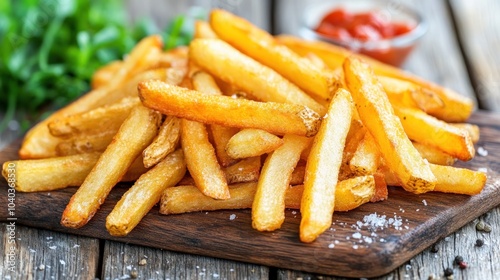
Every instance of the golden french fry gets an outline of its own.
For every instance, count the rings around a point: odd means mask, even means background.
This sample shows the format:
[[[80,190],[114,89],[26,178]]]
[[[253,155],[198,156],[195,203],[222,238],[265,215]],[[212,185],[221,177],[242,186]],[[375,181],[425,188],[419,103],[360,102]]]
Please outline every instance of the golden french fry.
[[[345,60],[344,67],[344,71],[346,82],[351,92],[357,108],[359,116],[367,129],[375,139],[379,150],[386,162],[388,166],[398,177],[402,183],[405,190],[415,193],[421,193],[433,190],[436,180],[428,165],[413,146],[411,142],[408,138],[399,119],[395,116],[391,105],[381,85],[373,73],[369,65],[354,57],[350,57]]]
[[[132,109],[136,106],[140,105],[140,100],[136,97],[129,97],[123,99],[117,103],[107,105],[85,112],[67,116],[53,120],[48,125],[51,135],[62,138],[71,136],[78,137],[79,134],[88,135],[103,133],[103,132],[111,130],[117,131]]]
[[[300,104],[309,108],[322,115],[325,111],[324,107],[309,96],[292,83],[270,68],[263,65],[238,51],[226,42],[218,39],[195,39],[190,43],[189,50],[189,56],[195,63],[216,77],[241,89],[245,92],[255,97],[259,100],[272,102]]]
[[[285,218],[285,196],[286,190],[290,183],[291,175],[298,162],[300,159],[300,155],[303,150],[309,143],[310,139],[304,137],[292,135],[285,135],[283,139],[283,145],[270,154],[266,159],[262,169],[252,207],[252,227],[260,231],[271,231],[280,228]]]
[[[164,159],[165,157],[176,149],[178,145],[180,136],[180,121],[177,117],[168,116],[163,122],[159,130],[157,135],[151,144],[143,151],[144,165],[147,169],[155,165]]]
[[[331,69],[335,69],[341,66],[346,58],[351,56],[360,58],[370,64],[376,74],[380,76],[385,76],[395,78],[413,83],[420,86],[426,90],[435,93],[445,106],[437,106],[427,110],[427,113],[445,121],[452,122],[463,122],[469,118],[474,108],[474,104],[472,100],[449,89],[423,79],[393,66],[378,61],[362,54],[356,54],[348,50],[338,46],[324,42],[316,41],[308,41],[293,36],[285,35],[277,36],[277,40],[299,54],[303,56],[311,52],[321,58]]]
[[[467,161],[473,158],[475,154],[474,146],[468,131],[449,124],[425,113],[417,109],[400,107],[401,106],[393,106],[394,112],[399,118],[407,135],[411,140],[431,146],[435,147],[452,156],[464,161]]]
[[[169,85],[160,81],[147,81],[139,84],[139,94],[144,105],[168,115],[172,115],[183,118],[208,124],[217,124],[227,126],[243,128],[259,128],[278,135],[291,134],[314,137],[321,121],[319,115],[303,105],[268,102],[260,102],[248,100],[236,99],[226,96],[208,95],[176,86]]]
[[[155,35],[143,39],[138,43],[124,62],[120,69],[113,78],[109,84],[91,91],[70,104],[54,113],[49,117],[32,128],[28,132],[25,137],[18,155],[23,159],[32,158],[40,158],[57,156],[55,149],[60,140],[52,136],[48,129],[47,124],[51,121],[61,117],[87,111],[98,107],[108,103],[110,93],[119,88],[122,83],[136,74],[146,69],[151,65],[155,63],[155,58],[162,48],[162,40],[160,36]],[[113,101],[126,97],[121,92],[118,96],[112,95]]]
[[[25,192],[48,191],[60,189],[72,186],[79,186],[94,166],[101,153],[89,153],[87,154],[75,155],[63,157],[56,157],[44,159],[21,160],[5,162],[3,165],[3,176],[7,179],[7,174],[6,170],[10,166],[14,167],[16,171],[16,191]]]
[[[437,148],[427,145],[416,142],[413,142],[413,145],[424,159],[425,159],[430,163],[441,165],[452,165],[457,161],[454,157],[450,155],[445,153]]]
[[[219,37],[250,57],[271,68],[310,94],[312,94],[324,100],[329,100],[333,94],[334,84],[334,77],[330,71],[318,67],[307,58],[302,58],[287,47],[276,42],[273,36],[242,18],[220,9],[213,9],[210,14],[210,25]]]
[[[82,135],[77,137],[73,137],[69,139],[62,140],[56,147],[56,152],[57,156],[65,156],[86,153],[99,152],[103,152],[111,142],[119,129],[111,130],[105,131],[99,134],[91,135]]]
[[[181,143],[188,169],[197,186],[203,194],[218,199],[225,199],[229,198],[229,193],[227,181],[223,172],[217,160],[214,149],[208,139],[208,134],[205,125],[202,123],[181,119]]]
[[[210,38],[214,39],[218,38],[217,34],[215,33],[209,23],[205,21],[200,20],[196,20],[195,22],[194,29],[194,38]]]
[[[366,133],[362,141],[361,141],[352,157],[348,163],[350,170],[354,176],[359,176],[366,175],[375,174],[377,170],[379,165],[379,161],[381,156],[374,139],[370,133]]]
[[[135,159],[152,140],[156,134],[161,120],[161,115],[157,112],[142,106],[137,106],[130,114],[123,124],[111,143],[101,156],[94,167],[78,190],[72,197],[69,203],[63,213],[61,220],[61,224],[66,227],[74,228],[78,228],[83,226],[92,218],[111,190],[124,174]]]
[[[163,192],[166,188],[172,187],[180,181],[186,172],[186,164],[181,150],[179,149],[168,156],[154,167],[142,175],[126,193],[120,199],[106,219],[106,227],[109,233],[114,236],[125,236],[137,226],[141,220],[152,208],[160,199]]]
[[[301,206],[300,241],[309,243],[313,241],[331,225],[334,208],[336,188],[340,167],[342,163],[343,152],[354,109],[350,92],[340,88],[335,94],[328,109],[327,116],[323,121],[313,143],[310,154],[307,161],[304,183],[304,191],[301,202]]]
[[[252,157],[243,159],[236,163],[230,166],[225,168],[224,173],[225,171],[226,178],[229,184],[232,184],[246,182],[256,181],[259,179],[261,166],[261,161],[260,157]]]
[[[230,185],[230,189],[231,198],[226,200],[216,200],[204,195],[193,185],[184,185],[166,189],[162,196],[160,204],[160,213],[165,215],[172,214],[179,214],[191,212],[236,209],[244,209],[251,208],[257,188],[257,182],[245,183]],[[365,203],[369,202],[371,197],[375,194],[375,183],[372,175],[353,178],[338,182],[335,192],[335,211],[347,211],[352,210]],[[304,185],[290,186],[287,187],[285,197],[285,207],[289,209],[300,209],[301,198],[303,193]]]
[[[226,151],[229,156],[236,159],[243,158],[253,157],[262,155],[273,151],[280,147],[284,143],[283,139],[275,135],[263,130],[259,129],[243,129],[237,133],[230,138],[226,146]]]

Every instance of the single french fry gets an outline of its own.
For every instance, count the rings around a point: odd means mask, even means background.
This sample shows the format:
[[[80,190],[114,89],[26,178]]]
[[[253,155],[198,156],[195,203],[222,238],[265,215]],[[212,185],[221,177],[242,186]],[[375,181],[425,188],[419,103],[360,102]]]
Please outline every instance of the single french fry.
[[[218,38],[217,34],[215,33],[209,23],[205,21],[200,20],[196,20],[195,22],[194,29],[194,38],[210,38],[214,39]]]
[[[103,152],[111,142],[119,129],[114,130],[105,131],[99,134],[91,135],[83,135],[63,140],[57,144],[56,149],[56,156],[65,156],[79,154],[97,152]]]
[[[325,100],[329,100],[333,94],[334,84],[334,77],[329,70],[318,67],[308,59],[299,56],[287,47],[276,42],[273,36],[242,18],[220,9],[213,9],[210,14],[210,25],[219,37],[243,53],[263,64],[271,68],[310,94]]]
[[[193,178],[197,186],[203,194],[218,199],[225,199],[229,198],[229,193],[227,181],[223,172],[216,158],[215,151],[208,138],[208,134],[205,125],[201,123],[183,119],[181,121],[181,141],[182,147],[189,172]]]
[[[305,55],[311,52],[315,54],[323,60],[331,69],[335,69],[341,66],[346,58],[350,56],[357,57],[369,63],[377,75],[395,78],[414,83],[431,92],[435,93],[444,104],[444,106],[435,107],[427,112],[432,115],[447,122],[464,122],[471,114],[474,108],[474,104],[472,100],[458,93],[416,76],[391,65],[385,64],[367,56],[360,54],[356,54],[344,48],[324,42],[316,41],[307,41],[294,36],[284,35],[276,37],[279,42],[287,46],[300,55]]]
[[[96,108],[89,111],[68,116],[56,119],[47,124],[52,135],[58,137],[78,137],[79,134],[89,135],[102,133],[109,130],[117,131],[118,129],[134,107],[140,105],[140,101],[138,97],[128,97],[130,98],[125,98],[116,103]]]
[[[257,182],[245,183],[230,185],[230,189],[231,198],[226,200],[216,200],[204,195],[193,185],[184,185],[166,189],[163,193],[160,204],[160,213],[165,215],[172,214],[178,214],[201,211],[209,211],[235,209],[244,209],[251,208],[257,188]],[[335,190],[335,211],[350,211],[369,201],[375,192],[375,183],[372,175],[348,179],[339,182]],[[291,185],[287,187],[285,197],[285,207],[289,209],[300,209],[301,198],[303,193],[304,185]]]
[[[351,95],[346,89],[338,89],[331,102],[327,113],[328,117],[323,120],[318,133],[314,139],[310,154],[307,161],[304,183],[304,192],[302,198],[301,206],[300,241],[308,243],[312,242],[331,225],[334,208],[336,188],[340,167],[342,163],[343,152],[347,135],[348,134],[354,110]]]
[[[273,151],[280,147],[284,143],[283,139],[264,130],[258,129],[243,129],[231,137],[228,142],[226,147],[226,151],[229,156],[236,159],[243,158],[253,157],[262,155]]]
[[[143,174],[125,194],[120,199],[106,219],[106,227],[109,233],[114,236],[125,236],[133,230],[138,225],[141,220],[152,208],[160,199],[163,192],[166,188],[172,187],[180,181],[186,172],[186,164],[181,150],[179,149],[169,155],[150,170]]]
[[[221,166],[226,167],[230,166],[236,162],[237,160],[229,156],[226,150],[227,143],[228,143],[232,136],[236,134],[240,129],[237,128],[218,125],[210,125],[210,130],[212,137],[213,143],[216,153],[218,159]]]
[[[24,159],[31,158],[40,158],[57,156],[55,149],[60,140],[50,134],[47,124],[51,121],[61,117],[87,111],[98,107],[108,103],[110,98],[109,94],[120,87],[126,80],[155,63],[155,58],[162,48],[162,40],[160,36],[150,36],[140,41],[134,48],[124,61],[122,66],[116,73],[110,83],[104,86],[91,91],[65,107],[52,114],[51,116],[39,123],[29,130],[24,139],[19,154],[20,158]],[[111,99],[116,100],[126,97],[121,93],[117,97],[113,95]]]
[[[436,118],[426,114],[418,109],[406,108],[399,106],[393,106],[394,112],[399,118],[408,137],[413,141],[436,147],[446,153],[463,161],[467,161],[473,158],[475,154],[474,145],[468,131],[449,124]]]
[[[462,129],[466,130],[469,134],[471,139],[474,144],[478,142],[480,137],[480,130],[478,126],[474,124],[466,123],[451,123],[451,125],[452,125],[461,129]]]
[[[230,166],[225,168],[224,172],[229,185],[231,184],[247,182],[256,181],[259,179],[261,167],[261,161],[260,157],[251,157],[249,158],[243,159],[236,163]]]
[[[373,73],[369,65],[354,57],[350,57],[345,60],[344,67],[344,71],[346,82],[351,92],[357,108],[360,117],[364,125],[374,138],[381,153],[390,169],[395,172],[402,183],[405,190],[415,193],[421,193],[433,190],[436,180],[428,165],[413,146],[411,142],[408,138],[399,119],[395,116],[391,105],[381,85]]]
[[[262,169],[252,207],[252,227],[260,231],[271,231],[280,228],[285,218],[285,197],[286,189],[289,185],[292,173],[297,164],[300,159],[300,155],[302,151],[308,144],[310,139],[304,137],[292,135],[285,135],[283,139],[283,145],[270,154],[266,159]]]
[[[123,124],[111,143],[100,157],[96,164],[76,193],[72,197],[69,203],[63,213],[61,220],[61,224],[66,227],[75,228],[79,228],[85,225],[94,215],[104,201],[111,190],[125,173],[135,159],[152,140],[156,134],[161,120],[161,115],[157,112],[142,106],[137,106],[130,114]]]
[[[147,169],[155,165],[164,159],[165,157],[176,149],[178,145],[180,137],[180,121],[177,117],[168,116],[163,122],[159,130],[157,135],[151,144],[143,151],[144,165]]]
[[[487,177],[486,173],[467,169],[450,166],[430,164],[430,167],[437,180],[436,185],[433,191],[438,192],[471,195],[475,195],[481,192],[485,185]],[[383,174],[388,185],[393,186],[401,186],[401,184],[390,170],[383,169]]]
[[[416,142],[413,142],[413,145],[424,159],[425,159],[430,163],[441,165],[447,165],[451,166],[452,165],[456,162],[456,158],[450,155],[445,153],[441,150],[437,148],[424,144]]]
[[[315,136],[321,120],[318,114],[303,105],[268,102],[262,102],[240,99],[236,99],[226,96],[200,94],[199,92],[167,84],[160,81],[147,81],[139,84],[139,94],[144,105],[168,115],[172,115],[183,118],[204,123],[243,128],[259,128],[278,135],[293,134],[304,136]]]
[[[195,63],[216,77],[228,83],[233,84],[240,89],[262,101],[268,101],[282,103],[290,103],[303,105],[322,115],[324,114],[325,108],[295,85],[273,70],[265,66],[240,52],[224,41],[217,39],[195,39],[190,43],[189,50],[189,56]]]

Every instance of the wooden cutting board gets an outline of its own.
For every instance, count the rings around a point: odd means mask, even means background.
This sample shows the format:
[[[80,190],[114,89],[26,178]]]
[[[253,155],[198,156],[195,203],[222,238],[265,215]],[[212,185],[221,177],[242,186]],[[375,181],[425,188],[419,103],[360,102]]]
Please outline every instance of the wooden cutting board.
[[[298,234],[300,215],[298,211],[286,210],[286,222],[280,230],[264,233],[251,228],[251,214],[249,210],[204,212],[166,216],[160,215],[157,208],[153,209],[127,237],[120,238],[109,235],[105,227],[105,218],[126,189],[127,185],[117,186],[88,225],[76,230],[62,227],[59,223],[62,212],[76,188],[50,192],[30,193],[15,193],[15,212],[16,224],[158,248],[253,263],[275,267],[348,277],[375,277],[390,272],[426,248],[492,208],[500,204],[500,116],[478,111],[469,121],[481,126],[481,139],[476,147],[481,147],[489,151],[487,156],[478,156],[470,162],[456,164],[475,170],[486,167],[488,174],[487,185],[481,194],[472,197],[461,195],[430,193],[419,195],[410,194],[399,188],[389,188],[389,200],[364,205],[353,211],[334,214],[334,222],[329,230],[322,235],[312,244],[304,244],[299,241]],[[17,158],[18,141],[5,149],[0,155],[0,163]],[[7,184],[3,178],[0,182],[0,202],[7,206]],[[0,221],[7,222],[13,221],[7,212],[7,207],[2,207],[0,211]]]

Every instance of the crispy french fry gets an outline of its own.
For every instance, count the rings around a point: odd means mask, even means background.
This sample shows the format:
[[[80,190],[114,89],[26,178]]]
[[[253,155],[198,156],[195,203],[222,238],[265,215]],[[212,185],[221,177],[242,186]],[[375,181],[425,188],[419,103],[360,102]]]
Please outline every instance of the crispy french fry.
[[[283,139],[283,145],[277,149],[267,157],[263,166],[259,180],[254,200],[252,206],[252,227],[260,231],[271,231],[280,228],[285,218],[285,196],[286,190],[289,185],[292,173],[297,164],[300,159],[300,155],[302,151],[308,144],[310,139],[304,137],[292,135],[285,135]]]
[[[147,81],[139,84],[139,94],[144,105],[168,115],[172,115],[191,120],[205,123],[244,128],[259,128],[278,135],[291,134],[306,136],[315,136],[321,120],[318,114],[303,105],[268,102],[260,102],[248,100],[236,99],[227,96],[205,95],[198,92],[156,81]]]
[[[161,120],[161,115],[157,112],[142,106],[137,106],[130,114],[123,124],[111,143],[101,156],[94,167],[78,190],[72,197],[69,203],[63,213],[61,220],[61,224],[66,227],[74,228],[78,228],[83,226],[92,218],[111,190],[124,174],[135,159],[152,140],[156,134]]]
[[[226,178],[229,184],[232,184],[246,182],[256,181],[259,179],[261,166],[261,161],[260,157],[252,157],[243,159],[236,163],[230,166],[225,168],[224,173],[225,171]]]
[[[125,236],[137,226],[141,220],[152,208],[160,199],[163,192],[166,188],[172,187],[180,181],[186,172],[186,164],[181,150],[179,149],[169,155],[150,170],[141,176],[127,192],[120,199],[106,219],[106,227],[109,233],[114,236]]]
[[[231,137],[228,142],[226,147],[226,151],[229,156],[236,159],[243,158],[253,157],[262,155],[273,151],[280,147],[284,143],[283,139],[275,135],[263,130],[259,129],[243,129]]]
[[[426,112],[444,121],[453,122],[463,122],[468,119],[474,108],[474,104],[472,100],[449,89],[423,79],[396,67],[385,64],[362,54],[355,54],[348,50],[338,46],[324,42],[316,41],[308,41],[293,36],[285,35],[277,36],[277,40],[299,54],[304,55],[311,52],[315,54],[323,60],[331,69],[335,69],[341,66],[346,58],[350,56],[354,56],[360,58],[369,63],[377,75],[390,77],[414,83],[431,92],[435,93],[444,104],[444,106],[434,107],[431,111],[430,109]]]
[[[220,9],[214,9],[210,14],[210,25],[219,37],[250,57],[271,68],[310,94],[328,101],[333,93],[334,85],[334,77],[330,71],[318,67],[307,58],[302,58],[287,47],[276,42],[273,36],[242,18]]]
[[[89,111],[68,116],[53,120],[48,125],[50,132],[53,136],[60,137],[78,136],[80,134],[89,135],[102,133],[109,130],[117,131],[120,126],[127,117],[132,109],[136,106],[140,105],[140,100],[136,96],[123,99],[117,103],[103,106]]]
[[[91,135],[83,135],[64,140],[57,144],[56,148],[56,152],[57,156],[65,156],[85,153],[98,152],[103,152],[111,142],[113,138],[117,133],[118,129],[112,130],[105,131],[99,134]]]
[[[342,163],[343,152],[354,109],[352,102],[351,94],[347,91],[343,89],[338,89],[328,109],[327,116],[323,121],[318,133],[314,139],[310,154],[307,161],[304,183],[304,191],[301,202],[301,206],[300,241],[309,243],[313,241],[331,225],[334,208],[336,188],[340,167]]]
[[[405,190],[415,193],[421,193],[433,190],[436,180],[428,165],[413,146],[411,142],[406,135],[402,125],[398,118],[394,115],[392,107],[381,85],[373,73],[369,65],[354,57],[350,57],[345,60],[344,67],[344,71],[346,82],[351,92],[357,108],[360,117],[367,129],[375,139],[379,150],[391,170],[394,171],[402,183]]]
[[[155,165],[164,159],[165,157],[176,149],[178,145],[180,137],[180,120],[175,117],[168,116],[163,122],[159,130],[157,135],[151,144],[143,151],[144,165],[147,169]]]
[[[200,20],[196,20],[195,22],[194,29],[194,38],[210,38],[214,39],[218,38],[217,34],[215,33],[209,23],[205,21]]]
[[[225,199],[229,198],[229,193],[227,181],[223,172],[217,160],[214,149],[208,139],[208,136],[205,125],[202,123],[181,119],[181,142],[183,151],[184,151],[187,167],[197,186],[203,194],[218,199]]]
[[[436,185],[433,191],[437,192],[452,193],[456,194],[473,195],[480,193],[485,186],[487,177],[486,173],[457,167],[432,164],[430,164],[430,167],[437,180]],[[388,185],[395,186],[401,186],[400,182],[397,179],[388,169],[384,169],[384,176]]]
[[[204,195],[193,185],[184,185],[166,189],[163,193],[160,204],[160,213],[166,215],[202,211],[209,211],[235,209],[244,209],[251,208],[257,188],[257,182],[245,183],[230,185],[230,189],[231,198],[226,200],[216,200]],[[348,179],[339,182],[335,190],[335,211],[350,211],[369,201],[375,192],[375,183],[372,175]],[[303,193],[304,185],[287,186],[285,197],[285,207],[291,209],[300,209],[301,198]]]
[[[322,115],[325,111],[325,108],[301,90],[295,85],[273,70],[263,65],[249,57],[241,53],[224,41],[217,39],[195,39],[190,43],[189,54],[190,58],[198,65],[216,77],[228,83],[232,84],[262,101],[268,101],[282,103],[289,103],[300,104],[309,108]]]
[[[437,148],[427,145],[416,142],[413,142],[413,145],[424,159],[425,159],[430,163],[441,165],[452,165],[457,161],[454,157],[450,155],[445,153]]]
[[[395,114],[399,117],[405,131],[409,138],[414,141],[435,147],[452,156],[464,161],[468,161],[474,157],[475,151],[473,143],[468,131],[449,124],[425,113],[417,109],[400,107],[401,106],[393,106]]]
[[[227,154],[226,149],[227,144],[233,135],[237,133],[240,130],[237,128],[218,125],[210,125],[210,129],[214,146],[219,163],[224,167],[230,166],[236,162],[236,159],[232,158]]]
[[[112,80],[109,84],[91,91],[67,106],[54,113],[49,117],[32,128],[26,135],[19,151],[19,155],[21,159],[52,157],[56,155],[55,149],[60,140],[51,135],[48,129],[47,124],[51,121],[61,117],[87,111],[98,107],[108,103],[110,98],[109,93],[119,88],[121,84],[129,78],[147,68],[151,65],[155,63],[155,58],[162,48],[162,40],[160,36],[151,36],[141,40],[131,52],[118,72],[114,75]],[[118,98],[114,97],[113,101],[126,97],[120,93]]]

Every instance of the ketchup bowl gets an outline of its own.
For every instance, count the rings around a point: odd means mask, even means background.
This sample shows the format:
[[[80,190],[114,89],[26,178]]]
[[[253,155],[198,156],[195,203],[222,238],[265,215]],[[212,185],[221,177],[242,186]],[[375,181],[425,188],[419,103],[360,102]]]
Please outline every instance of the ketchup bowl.
[[[397,1],[367,0],[338,0],[334,1],[317,1],[305,8],[300,35],[306,39],[326,41],[372,57],[380,61],[396,66],[401,66],[416,45],[418,41],[425,33],[427,29],[426,23],[420,14]]]

